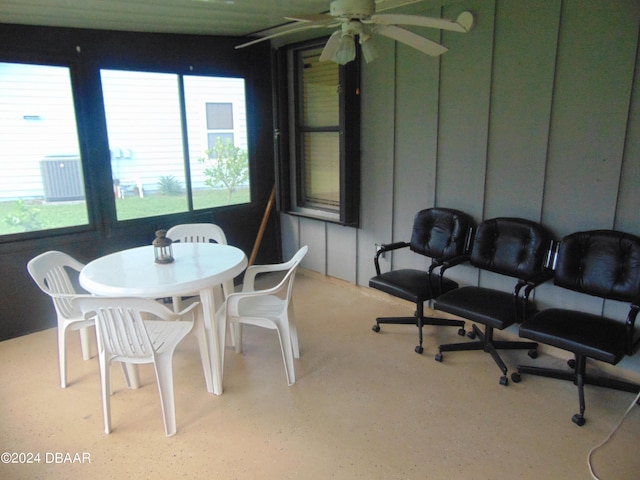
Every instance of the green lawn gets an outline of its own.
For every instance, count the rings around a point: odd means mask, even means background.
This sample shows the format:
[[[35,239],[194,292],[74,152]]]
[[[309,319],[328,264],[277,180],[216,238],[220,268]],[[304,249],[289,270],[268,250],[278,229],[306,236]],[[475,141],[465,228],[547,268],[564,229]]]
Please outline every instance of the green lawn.
[[[22,205],[17,201],[0,202],[0,235],[16,233],[33,230],[42,230],[87,224],[88,220],[85,202],[44,203],[40,201],[25,201]],[[116,200],[116,207],[118,220],[126,220],[187,211],[187,195],[168,196],[162,195],[147,195],[143,198],[132,196]],[[229,203],[226,190],[202,190],[194,191],[193,195],[194,209],[198,210],[231,204],[249,203],[250,199],[250,188],[239,189],[233,194]]]

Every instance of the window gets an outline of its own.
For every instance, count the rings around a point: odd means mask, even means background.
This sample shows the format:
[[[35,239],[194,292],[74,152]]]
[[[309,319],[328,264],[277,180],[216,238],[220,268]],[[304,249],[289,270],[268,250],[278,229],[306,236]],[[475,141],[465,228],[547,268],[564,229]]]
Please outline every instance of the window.
[[[193,209],[201,209],[224,205],[246,203],[250,202],[250,189],[246,103],[244,79],[195,76],[184,76],[184,84],[188,137],[188,146],[190,159],[189,166],[193,191]]]
[[[117,220],[128,220],[250,202],[247,122],[244,79],[178,75],[166,73],[100,70],[111,161],[112,180]],[[0,62],[0,193],[0,236],[75,227],[89,227],[89,212],[85,194],[85,182],[72,87],[70,66]]]
[[[244,79],[224,78],[128,71],[102,70],[101,76],[118,221],[249,202],[250,195]]]
[[[286,110],[287,125],[283,130],[288,132],[289,144],[281,148],[281,162],[288,161],[288,165],[281,171],[288,172],[287,179],[281,178],[281,183],[287,187],[286,209],[292,213],[357,227],[359,218],[359,110],[358,61],[342,66],[332,62],[319,62],[325,41],[316,42],[290,47],[286,55],[287,88],[283,96],[287,99]]]
[[[215,147],[218,138],[225,142],[229,141],[234,144],[233,127],[233,109],[231,103],[206,103],[207,124],[208,136],[208,148],[213,151]]]
[[[322,52],[322,48],[300,51],[299,58],[302,68],[297,70],[300,89],[297,125],[298,135],[297,139],[302,147],[299,152],[300,184],[300,203],[302,207],[322,208],[332,212],[339,211],[340,199],[340,108],[339,65],[332,62],[320,62],[319,57]]]
[[[0,235],[12,234],[86,225],[89,221],[84,186],[83,174],[69,67],[63,66],[11,63],[0,63],[0,176]]]

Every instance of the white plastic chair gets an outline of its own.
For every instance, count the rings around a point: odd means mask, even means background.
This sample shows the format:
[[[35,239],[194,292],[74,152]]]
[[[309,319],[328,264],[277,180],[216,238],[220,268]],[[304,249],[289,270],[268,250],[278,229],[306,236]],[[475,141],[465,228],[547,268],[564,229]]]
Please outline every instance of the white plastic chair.
[[[79,329],[83,360],[91,359],[91,342],[89,336],[89,328],[94,325],[94,320],[86,320],[82,313],[72,302],[71,299],[81,294],[76,291],[69,276],[68,270],[79,272],[84,265],[67,254],[57,251],[48,251],[30,260],[27,265],[27,270],[35,282],[42,291],[51,297],[56,311],[58,330],[58,343],[60,382],[61,388],[66,388],[67,384],[66,351],[66,331]]]
[[[299,347],[295,317],[291,300],[293,285],[297,268],[308,251],[308,246],[303,246],[293,257],[290,261],[280,264],[250,266],[245,272],[243,288],[241,292],[230,294],[226,300],[226,320],[233,329],[242,324],[247,324],[276,330],[279,337],[288,386],[295,384],[294,358],[299,358]],[[275,286],[271,288],[260,290],[255,289],[256,275],[270,272],[286,271],[284,278]],[[237,328],[235,350],[237,354],[242,352],[242,331]]]
[[[111,430],[110,400],[111,390],[110,365],[115,361],[136,364],[154,364],[163,415],[166,437],[176,434],[176,421],[172,361],[175,348],[192,329],[194,322],[194,314],[200,303],[194,303],[182,312],[175,313],[154,300],[137,298],[82,297],[74,301],[86,317],[95,316],[101,379],[105,433],[109,434]]]
[[[226,237],[222,228],[215,224],[209,223],[193,223],[191,224],[180,224],[170,228],[167,232],[167,237],[176,242],[199,243],[209,243],[213,241],[218,244],[227,245]],[[234,291],[233,280],[225,282],[222,286],[225,297]],[[183,300],[179,297],[173,297],[174,309],[181,309]]]
[[[193,223],[189,224],[181,224],[171,227],[167,232],[167,237],[176,242],[199,243],[209,243],[213,242],[224,245],[227,245],[226,235],[221,227],[212,223]],[[210,349],[208,347],[202,319],[199,320],[194,331],[196,335],[200,346],[201,358],[205,378],[211,378],[211,364],[209,356]],[[224,300],[229,294],[234,292],[234,286],[233,279],[222,283],[222,294],[219,293],[219,287],[215,286],[214,295],[216,295],[216,305],[222,305]],[[197,300],[197,293],[194,291],[195,298],[191,298],[186,301],[180,296],[172,297],[174,311],[178,311],[182,309],[191,302]],[[235,332],[231,331],[231,344],[235,346]]]

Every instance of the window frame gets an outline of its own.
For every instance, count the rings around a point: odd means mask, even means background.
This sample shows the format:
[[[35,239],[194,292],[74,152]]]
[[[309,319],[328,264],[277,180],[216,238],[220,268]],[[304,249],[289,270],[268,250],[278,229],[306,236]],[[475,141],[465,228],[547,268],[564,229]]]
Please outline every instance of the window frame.
[[[76,57],[50,53],[14,52],[8,53],[4,52],[0,56],[0,62],[40,66],[66,67],[69,71],[70,85],[78,144],[78,151],[82,173],[82,183],[85,195],[85,205],[87,216],[87,223],[67,226],[41,229],[0,235],[0,245],[9,245],[15,242],[36,241],[40,239],[69,235],[82,234],[96,230],[99,200],[95,199],[93,180],[89,173],[92,167],[89,163],[90,153],[86,138],[86,128],[84,114],[87,109],[83,95],[84,87],[79,73],[80,67]]]
[[[206,113],[205,115],[207,122],[206,126],[207,144],[210,150],[215,146],[215,136],[213,144],[211,140],[213,135],[223,139],[230,138],[232,143],[235,145],[235,127],[236,123],[234,118],[233,103],[229,102],[205,102],[205,109]],[[209,119],[209,105],[229,105],[231,120],[231,126],[222,128],[220,127],[210,127],[208,123]]]
[[[256,165],[253,155],[255,135],[252,131],[251,113],[247,110],[248,158],[250,199],[247,203],[194,208],[192,198],[188,156],[184,161],[188,174],[186,185],[188,205],[185,211],[160,214],[132,219],[117,219],[116,202],[112,181],[111,153],[109,149],[99,70],[141,71],[152,73],[166,73],[176,75],[180,80],[180,96],[182,96],[182,78],[191,75],[224,78],[241,78],[245,83],[245,99],[248,106],[250,95],[246,87],[250,80],[246,74],[204,69],[195,73],[191,68],[185,71],[179,68],[156,68],[146,65],[123,65],[107,61],[95,64],[89,73],[79,56],[54,53],[4,51],[0,51],[0,62],[33,65],[63,67],[69,70],[70,82],[77,135],[87,216],[87,223],[83,224],[4,234],[0,234],[0,245],[12,245],[18,242],[32,241],[37,242],[48,239],[87,234],[105,234],[116,228],[128,228],[127,225],[164,223],[188,216],[201,216],[207,212],[222,211],[245,205],[250,207],[255,204],[257,187],[254,183]],[[202,129],[204,136],[211,132],[204,124]],[[181,114],[180,123],[184,123],[184,114]],[[187,142],[184,132],[183,144]],[[235,133],[235,118],[234,127],[230,132]]]
[[[117,200],[114,195],[112,202],[113,206],[114,217],[110,224],[115,225],[157,219],[162,219],[187,215],[197,215],[208,211],[231,208],[243,205],[251,205],[255,200],[255,188],[253,184],[254,176],[253,171],[255,167],[251,153],[251,126],[249,121],[247,84],[248,80],[246,75],[223,74],[215,72],[196,72],[191,69],[184,71],[180,69],[164,68],[159,69],[142,66],[111,66],[106,64],[99,67],[99,72],[104,71],[136,72],[175,76],[178,84],[178,95],[183,153],[183,166],[185,174],[185,191],[187,206],[185,211],[161,213],[144,217],[120,219],[117,216]],[[241,79],[244,84],[244,91],[246,115],[247,120],[245,124],[247,139],[249,139],[247,147],[249,178],[249,192],[250,198],[248,202],[226,205],[220,205],[201,207],[194,207],[193,194],[193,181],[189,135],[187,107],[185,88],[185,78],[190,77],[208,77],[218,79]],[[233,103],[231,103],[233,116],[233,129],[228,131],[233,135],[235,145],[237,122]],[[200,127],[208,142],[208,137],[211,132],[206,122]],[[107,143],[109,142],[108,133],[106,111],[103,119]],[[100,81],[101,102],[104,110],[104,92]],[[113,178],[113,163],[109,161],[109,173]],[[205,102],[202,106],[205,110],[204,118],[208,117],[206,111],[206,104],[215,102]]]
[[[281,211],[293,215],[315,219],[357,228],[359,224],[360,200],[360,53],[355,61],[339,66],[340,101],[339,114],[340,155],[339,166],[340,205],[336,214],[326,209],[300,205],[301,201],[299,197],[300,186],[303,181],[300,164],[303,159],[300,153],[304,148],[300,134],[305,132],[299,128],[301,102],[300,101],[299,75],[296,69],[302,68],[295,60],[302,51],[322,48],[326,43],[327,37],[284,46],[274,51],[274,124],[276,129],[274,135],[278,188],[278,206]]]

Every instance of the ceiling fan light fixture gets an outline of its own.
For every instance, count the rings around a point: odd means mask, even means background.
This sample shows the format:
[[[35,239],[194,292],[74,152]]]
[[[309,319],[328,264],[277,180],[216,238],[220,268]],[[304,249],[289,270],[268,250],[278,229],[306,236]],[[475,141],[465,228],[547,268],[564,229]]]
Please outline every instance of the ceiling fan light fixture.
[[[368,34],[362,33],[359,37],[360,44],[363,57],[366,63],[369,63],[379,57],[379,52],[376,47],[374,39]]]
[[[341,37],[337,48],[333,55],[332,60],[340,65],[344,65],[356,59],[356,49],[354,37],[351,33],[343,33]]]

